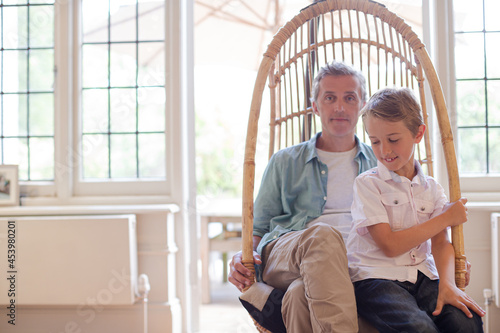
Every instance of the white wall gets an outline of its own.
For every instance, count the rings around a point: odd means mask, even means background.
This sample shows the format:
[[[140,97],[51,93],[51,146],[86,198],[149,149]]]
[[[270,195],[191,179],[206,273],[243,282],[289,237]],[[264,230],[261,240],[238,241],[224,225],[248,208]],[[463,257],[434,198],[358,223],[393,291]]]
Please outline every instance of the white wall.
[[[484,303],[483,290],[486,288],[492,288],[491,249],[491,213],[496,212],[500,212],[500,202],[491,202],[485,203],[469,201],[467,205],[469,210],[469,221],[465,223],[463,229],[464,231],[465,255],[467,259],[472,265],[470,285],[466,288],[466,292],[480,305],[485,308]],[[490,333],[497,332],[500,325],[500,309],[493,304],[489,306],[489,314],[488,314],[490,325]]]

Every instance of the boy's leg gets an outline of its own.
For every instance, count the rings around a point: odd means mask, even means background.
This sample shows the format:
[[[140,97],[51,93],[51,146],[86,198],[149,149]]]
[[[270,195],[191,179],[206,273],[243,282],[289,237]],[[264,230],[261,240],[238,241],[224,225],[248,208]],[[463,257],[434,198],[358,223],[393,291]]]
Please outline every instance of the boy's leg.
[[[432,319],[441,332],[466,333],[476,333],[483,332],[482,318],[471,310],[474,318],[468,318],[463,311],[451,305],[445,305],[440,315],[435,317],[431,313],[435,310],[439,288],[439,280],[431,280],[421,273],[422,277],[419,274],[419,280],[421,280],[418,290],[415,296],[420,307],[428,312],[429,317]]]
[[[285,290],[298,278],[302,278],[310,316],[311,326],[314,332],[354,332],[358,331],[356,308],[353,287],[348,273],[346,252],[344,243],[341,234],[333,228],[321,223],[303,230],[289,233],[280,237],[273,247],[267,258],[262,276],[264,281],[273,287]]]
[[[408,282],[404,283],[380,279],[370,279],[361,281],[354,283],[356,297],[357,307],[359,315],[372,324],[375,328],[381,332],[392,332],[396,333],[403,332],[414,333],[425,332],[439,332],[438,329],[425,311],[420,310],[415,299],[412,295],[410,291],[413,285]]]

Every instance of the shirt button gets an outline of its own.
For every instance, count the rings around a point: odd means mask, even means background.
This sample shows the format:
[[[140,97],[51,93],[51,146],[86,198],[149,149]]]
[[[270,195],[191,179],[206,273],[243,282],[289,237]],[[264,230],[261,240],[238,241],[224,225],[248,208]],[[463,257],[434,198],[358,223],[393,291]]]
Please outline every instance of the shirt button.
[[[326,202],[327,198],[325,195],[323,198]]]
[[[421,207],[421,211],[425,211],[425,207]]]
[[[321,174],[325,175],[323,174],[327,173],[323,170],[321,172]]]
[[[398,204],[398,200],[394,200],[394,204],[398,205],[396,204]]]
[[[277,238],[276,234],[274,237],[273,235],[273,239],[276,239]]]

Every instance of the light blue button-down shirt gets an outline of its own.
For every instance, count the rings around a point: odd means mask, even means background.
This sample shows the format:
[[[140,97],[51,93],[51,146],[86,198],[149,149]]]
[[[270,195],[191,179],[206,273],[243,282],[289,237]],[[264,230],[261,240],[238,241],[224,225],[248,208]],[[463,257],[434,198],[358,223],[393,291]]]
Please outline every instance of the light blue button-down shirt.
[[[322,215],[327,195],[328,168],[319,158],[316,149],[316,142],[321,133],[317,133],[311,140],[279,151],[272,156],[264,173],[260,189],[254,205],[254,229],[253,234],[262,238],[257,250],[260,254],[264,246],[271,241],[290,231],[302,230],[308,222]],[[354,159],[358,164],[358,174],[376,166],[376,159],[371,148],[356,138],[357,153]]]

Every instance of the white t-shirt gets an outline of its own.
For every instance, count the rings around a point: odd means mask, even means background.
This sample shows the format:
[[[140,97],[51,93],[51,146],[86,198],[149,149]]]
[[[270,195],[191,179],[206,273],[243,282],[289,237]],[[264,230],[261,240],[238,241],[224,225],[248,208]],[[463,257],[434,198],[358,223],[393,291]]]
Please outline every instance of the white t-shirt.
[[[307,228],[320,222],[328,224],[332,226],[341,233],[345,242],[350,229],[352,220],[351,215],[351,207],[353,195],[353,183],[358,173],[358,164],[354,159],[357,152],[357,146],[351,150],[346,152],[329,152],[317,149],[317,152],[321,162],[328,166],[327,198],[323,212],[321,216],[309,222]]]

